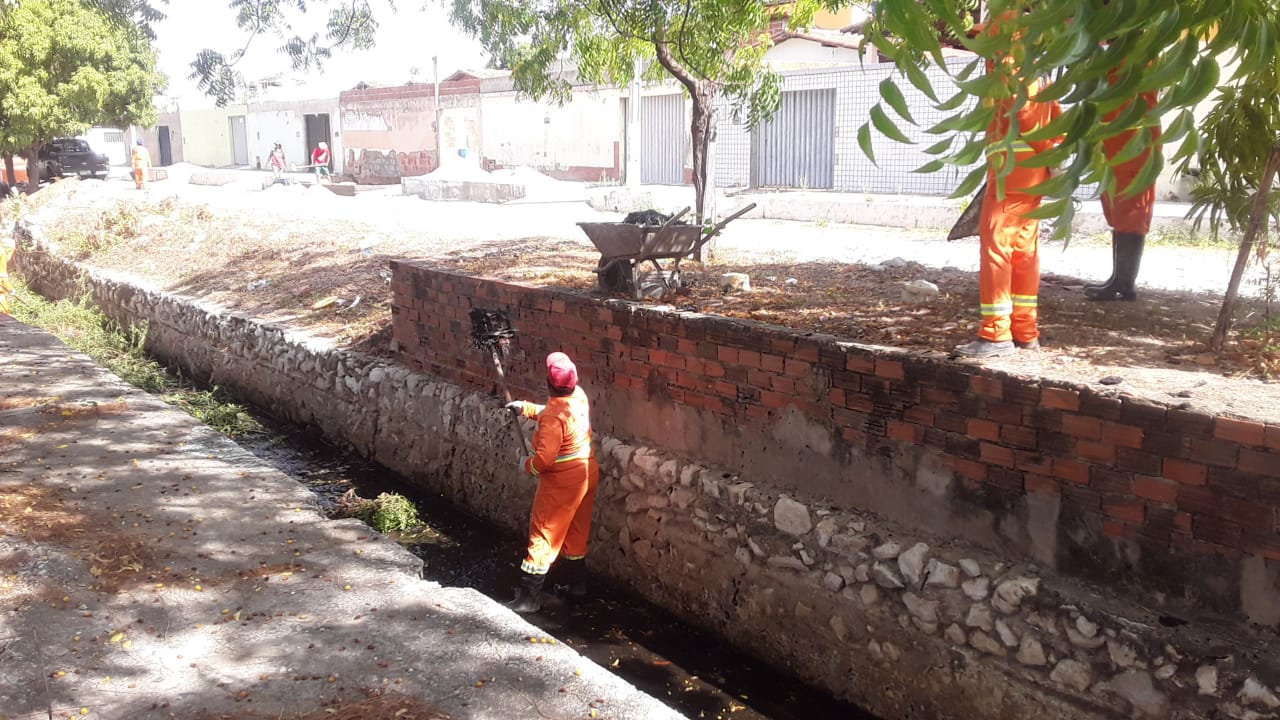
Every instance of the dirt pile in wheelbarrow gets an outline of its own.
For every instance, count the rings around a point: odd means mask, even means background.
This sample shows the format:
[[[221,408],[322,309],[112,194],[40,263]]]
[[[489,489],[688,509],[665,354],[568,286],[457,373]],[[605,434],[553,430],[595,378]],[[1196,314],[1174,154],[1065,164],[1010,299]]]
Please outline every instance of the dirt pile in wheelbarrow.
[[[637,225],[645,227],[660,227],[668,224],[677,225],[687,225],[688,223],[678,218],[672,223],[672,216],[652,209],[632,212],[624,217],[623,223]]]

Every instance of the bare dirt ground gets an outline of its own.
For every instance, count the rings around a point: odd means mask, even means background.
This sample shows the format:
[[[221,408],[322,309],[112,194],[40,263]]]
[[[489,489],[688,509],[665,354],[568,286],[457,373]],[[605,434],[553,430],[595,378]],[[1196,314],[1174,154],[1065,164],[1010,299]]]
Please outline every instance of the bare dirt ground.
[[[578,203],[525,208],[425,202],[384,192],[366,197],[340,198],[321,188],[275,187],[265,191],[202,187],[193,193],[173,186],[145,197],[107,183],[62,183],[35,195],[36,218],[67,253],[105,269],[131,273],[158,287],[306,329],[358,350],[386,354],[390,328],[389,260],[406,258],[429,261],[445,269],[601,296],[594,271],[599,255],[574,222],[618,219]],[[941,354],[974,337],[978,321],[976,272],[938,263],[938,247],[952,254],[965,251],[959,244],[938,246],[936,232],[739,220],[724,235],[713,263],[684,263],[686,289],[662,302],[689,309],[835,335],[854,341]],[[1280,421],[1280,327],[1257,297],[1246,302],[1236,336],[1225,353],[1211,354],[1205,346],[1220,306],[1220,294],[1145,288],[1135,303],[1091,303],[1083,298],[1081,277],[1046,272],[1041,290],[1041,330],[1047,348],[986,362],[990,367],[1095,386],[1102,377],[1121,378],[1118,390],[1174,405]],[[846,235],[875,235],[905,261],[885,264],[820,257],[813,246]],[[925,279],[938,285],[941,294],[922,303],[904,299],[903,283]],[[750,274],[753,291],[725,295],[718,280],[726,271]],[[1162,254],[1191,253],[1191,276],[1199,258],[1190,249],[1151,247],[1144,263],[1159,268]],[[1211,255],[1216,268],[1225,253],[1220,249]]]

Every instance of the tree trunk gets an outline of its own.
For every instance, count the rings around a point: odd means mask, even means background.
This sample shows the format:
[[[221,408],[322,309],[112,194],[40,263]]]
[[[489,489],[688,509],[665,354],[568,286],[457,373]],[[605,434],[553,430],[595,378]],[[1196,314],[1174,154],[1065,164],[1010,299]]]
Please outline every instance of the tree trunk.
[[[25,155],[28,179],[26,192],[27,196],[33,194],[38,190],[40,174],[39,159],[40,144],[36,144],[27,148]]]
[[[13,156],[11,153],[3,153],[4,171],[4,182],[10,187],[16,186],[16,175]]]
[[[704,213],[706,205],[707,153],[710,127],[713,112],[708,101],[708,90],[704,83],[698,83],[697,89],[691,93],[692,103],[691,137],[692,145],[692,179],[695,195],[695,208],[696,222],[701,225],[706,218]]]
[[[1249,221],[1239,251],[1210,344],[1210,348],[1216,352],[1220,352],[1224,346],[1231,327],[1238,304],[1238,292],[1251,254],[1259,236],[1266,232],[1270,193],[1277,174],[1280,170],[1280,146],[1274,146],[1254,199]]]

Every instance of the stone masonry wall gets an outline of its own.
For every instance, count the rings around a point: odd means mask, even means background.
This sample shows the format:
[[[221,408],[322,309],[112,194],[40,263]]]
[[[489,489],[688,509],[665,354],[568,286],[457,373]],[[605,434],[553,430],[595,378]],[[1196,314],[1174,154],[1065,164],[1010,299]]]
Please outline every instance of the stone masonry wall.
[[[941,537],[959,538],[1087,580],[1134,586],[1173,608],[1203,606],[1274,628],[1280,625],[1280,426],[1168,407],[1104,389],[1064,385],[771,326],[456,276],[411,263],[393,263],[394,335],[403,364],[469,388],[492,388],[491,362],[466,344],[471,306],[507,312],[520,331],[508,369],[510,380],[528,394],[538,394],[543,353],[560,348],[576,358],[594,401],[594,422],[601,432],[632,438],[762,478],[789,492],[826,499],[838,507],[862,509]]]
[[[641,440],[598,436],[603,476],[596,508],[591,570],[607,575],[743,647],[886,718],[1263,717],[1280,706],[1276,649],[1238,624],[1176,618],[1163,622],[1147,608],[1150,597],[1127,601],[1124,589],[1084,583],[1023,559],[1010,547],[997,552],[799,491],[801,480],[709,461],[705,453],[682,453]],[[52,297],[77,297],[86,289],[111,318],[147,325],[149,350],[198,377],[231,389],[283,417],[318,428],[329,437],[513,530],[524,526],[532,484],[512,469],[519,451],[488,387],[483,358],[465,349],[466,321],[444,304],[436,315],[461,327],[436,375],[329,347],[328,344],[60,260],[39,242],[39,228],[22,227],[17,270],[35,290]],[[514,364],[525,385],[532,376],[537,336],[525,316]],[[476,304],[505,289],[490,283],[452,287],[481,289]],[[583,362],[597,388],[606,376]],[[546,298],[545,313],[567,300]]]

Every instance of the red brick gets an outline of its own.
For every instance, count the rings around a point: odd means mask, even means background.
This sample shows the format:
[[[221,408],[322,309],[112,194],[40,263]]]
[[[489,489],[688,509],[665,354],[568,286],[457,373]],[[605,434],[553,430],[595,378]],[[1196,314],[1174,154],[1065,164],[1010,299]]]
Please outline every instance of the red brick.
[[[1186,456],[1209,465],[1228,468],[1235,468],[1239,460],[1240,448],[1237,443],[1217,439],[1192,437],[1190,440],[1188,452]]]
[[[789,354],[791,358],[811,363],[815,363],[819,361],[820,357],[820,350],[817,344],[810,342],[801,342],[796,344],[795,350]]]
[[[1056,479],[1032,473],[1027,473],[1025,479],[1025,488],[1027,493],[1054,495],[1061,495],[1061,487]]]
[[[1207,482],[1207,465],[1169,458],[1165,458],[1163,462],[1163,476],[1168,479],[1184,485],[1204,486]]]
[[[845,442],[856,447],[861,447],[867,442],[867,434],[862,430],[852,427],[844,427],[842,430],[842,436]]]
[[[708,361],[704,363],[703,371],[708,378],[720,378],[725,376],[725,369],[721,364],[717,362]]]
[[[1221,502],[1219,495],[1206,487],[1190,485],[1179,485],[1176,502],[1178,509],[1195,515],[1216,514],[1219,510]]]
[[[1016,469],[1051,476],[1053,472],[1053,458],[1048,454],[1024,450],[1015,450],[1015,457]]]
[[[806,377],[810,374],[812,367],[812,363],[795,359],[787,359],[785,362],[785,372],[789,377],[798,378],[802,378]]]
[[[924,427],[910,423],[898,421],[889,421],[887,428],[888,438],[907,442],[918,443],[923,440],[924,432]]]
[[[982,396],[998,399],[1003,399],[1003,382],[998,378],[990,377],[982,375],[973,375],[970,379],[969,386],[970,392]]]
[[[849,354],[846,360],[846,369],[852,372],[867,375],[874,374],[875,370],[875,360],[874,356],[858,354]]]
[[[1015,467],[1015,458],[1012,449],[991,443],[983,442],[980,446],[980,459],[982,462],[1007,468],[1011,468]]]
[[[1092,467],[1090,473],[1090,488],[1104,495],[1121,496],[1130,496],[1133,492],[1133,479],[1131,475],[1099,467]]]
[[[760,367],[765,371],[782,374],[785,370],[785,359],[781,356],[769,354],[765,354],[761,356]]]
[[[1037,444],[1038,438],[1036,430],[1018,425],[1001,425],[1000,438],[1003,443],[1018,448],[1031,450],[1037,448]]]
[[[1103,534],[1108,537],[1116,539],[1131,539],[1136,535],[1137,527],[1116,520],[1108,519],[1103,521],[1102,526]]]
[[[1076,453],[1080,458],[1109,466],[1114,465],[1116,458],[1116,449],[1113,445],[1083,440],[1079,440],[1076,445]]]
[[[1197,539],[1230,548],[1238,548],[1241,544],[1242,531],[1240,525],[1216,517],[1205,515],[1194,515],[1193,520],[1193,530],[1192,535]]]
[[[978,482],[982,482],[986,480],[989,468],[986,464],[962,458],[951,458],[951,466],[955,472],[964,478]]]
[[[797,396],[798,390],[795,381],[789,378],[776,376],[770,376],[768,387],[775,392],[790,396]]]
[[[1117,468],[1123,470],[1146,475],[1157,476],[1162,475],[1163,467],[1163,458],[1157,455],[1129,448],[1119,448],[1117,452]]]
[[[1058,478],[1080,485],[1088,485],[1090,478],[1090,466],[1084,463],[1060,458],[1053,459],[1053,475]]]
[[[1259,422],[1240,420],[1218,416],[1215,420],[1213,434],[1215,438],[1227,440],[1251,446],[1265,446],[1266,425]]]
[[[1141,525],[1145,520],[1145,505],[1140,501],[1103,501],[1103,512],[1105,516],[1134,525]]]
[[[895,361],[882,359],[877,359],[875,365],[875,375],[883,378],[901,380],[905,378],[905,372],[903,364],[899,361]]]
[[[1139,427],[1111,422],[1102,422],[1101,427],[1102,439],[1111,444],[1121,447],[1140,449],[1143,441],[1144,431]]]
[[[1165,479],[1141,475],[1135,475],[1133,483],[1133,493],[1136,497],[1151,500],[1157,502],[1170,504],[1176,502],[1178,487],[1176,483]]]
[[[922,407],[911,407],[903,411],[903,420],[931,428],[934,424],[934,413]]]
[[[1041,405],[1046,408],[1057,409],[1075,412],[1079,410],[1080,404],[1080,396],[1078,391],[1048,387],[1042,389]]]
[[[1242,449],[1239,457],[1238,468],[1243,471],[1274,478],[1280,478],[1280,454],[1254,450]]]
[[[1265,444],[1267,448],[1274,450],[1280,450],[1280,425],[1267,424],[1265,434]]]
[[[1271,532],[1274,528],[1274,516],[1271,508],[1252,501],[1226,496],[1221,499],[1220,517],[1241,525],[1244,530],[1252,532]]]
[[[786,406],[792,402],[792,397],[775,392],[769,391],[762,391],[760,394],[760,404],[767,408],[779,409]]]
[[[1000,441],[1000,426],[996,423],[990,421],[972,418],[966,422],[966,434],[972,437],[995,442]]]
[[[760,368],[761,356],[759,352],[748,350],[738,350],[738,364],[751,369],[756,369]]]
[[[717,347],[717,358],[720,362],[728,364],[738,364],[739,358],[739,352],[737,349],[721,346]]]
[[[1069,435],[1094,440],[1101,439],[1102,422],[1096,418],[1078,415],[1063,415],[1062,420],[1062,432]]]

